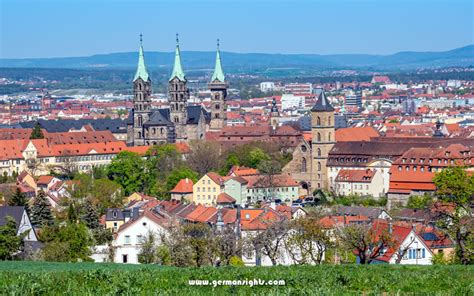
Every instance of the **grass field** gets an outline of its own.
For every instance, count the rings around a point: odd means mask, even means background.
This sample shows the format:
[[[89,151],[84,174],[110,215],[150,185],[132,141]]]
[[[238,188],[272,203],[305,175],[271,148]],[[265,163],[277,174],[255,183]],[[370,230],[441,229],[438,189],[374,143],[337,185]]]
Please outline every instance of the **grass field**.
[[[335,266],[329,265],[315,266],[242,267],[198,268],[182,268],[136,265],[80,263],[0,262],[0,295],[109,295],[113,294],[142,295],[165,294],[197,295],[228,294],[247,295],[251,294],[266,295],[380,295],[474,295],[474,266],[403,266],[375,265],[369,266],[349,265]],[[250,279],[273,280],[285,280],[285,286],[190,286],[188,280],[204,280],[241,280]]]

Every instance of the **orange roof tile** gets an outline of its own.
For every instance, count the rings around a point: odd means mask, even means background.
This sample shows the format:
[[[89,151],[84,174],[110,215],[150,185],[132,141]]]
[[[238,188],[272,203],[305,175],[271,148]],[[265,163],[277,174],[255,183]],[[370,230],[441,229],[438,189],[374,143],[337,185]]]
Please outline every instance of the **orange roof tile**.
[[[186,179],[181,179],[176,185],[170,192],[171,193],[192,193],[193,191],[193,186],[194,184],[192,180],[188,178],[184,178]]]

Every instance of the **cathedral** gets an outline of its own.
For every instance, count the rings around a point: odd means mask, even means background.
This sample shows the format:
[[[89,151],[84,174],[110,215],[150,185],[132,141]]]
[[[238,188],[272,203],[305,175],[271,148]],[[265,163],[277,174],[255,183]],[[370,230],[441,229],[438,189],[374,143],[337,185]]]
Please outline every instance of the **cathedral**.
[[[150,96],[152,91],[151,80],[146,67],[141,37],[137,70],[133,80],[133,107],[129,114],[127,125],[127,145],[134,146],[155,145],[165,143],[172,143],[204,138],[207,131],[218,131],[226,125],[225,107],[228,87],[222,68],[218,41],[217,46],[215,68],[208,86],[211,92],[211,110],[207,110],[200,105],[188,105],[189,94],[187,86],[187,80],[181,64],[181,58],[178,37],[176,46],[173,70],[168,82],[168,92],[169,108],[157,109],[152,109]]]

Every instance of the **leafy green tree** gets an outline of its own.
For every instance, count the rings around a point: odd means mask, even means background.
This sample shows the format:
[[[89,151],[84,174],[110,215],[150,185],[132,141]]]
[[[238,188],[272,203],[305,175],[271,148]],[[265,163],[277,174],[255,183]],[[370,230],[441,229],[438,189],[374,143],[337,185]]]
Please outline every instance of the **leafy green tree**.
[[[54,218],[48,201],[44,192],[40,190],[35,199],[33,205],[31,209],[31,221],[33,225],[41,226],[48,225],[52,225],[54,222]]]
[[[23,240],[21,235],[17,237],[17,233],[16,222],[12,217],[8,216],[6,218],[6,224],[0,227],[0,260],[10,260],[14,258],[15,254],[22,250],[23,246]]]
[[[67,217],[67,221],[69,221],[71,223],[76,223],[78,216],[75,208],[74,203],[70,203],[68,208]]]
[[[24,206],[28,213],[29,211],[29,205],[28,200],[25,194],[21,192],[20,188],[18,186],[15,192],[10,198],[8,202],[8,205],[11,206]]]
[[[149,231],[146,235],[146,236],[142,242],[138,256],[138,261],[143,264],[151,264],[156,262],[157,260],[157,256],[156,235],[151,231]]]
[[[434,203],[434,209],[439,213],[440,217],[438,221],[438,225],[446,230],[450,236],[456,243],[456,253],[457,257],[462,264],[471,264],[474,260],[474,220],[471,208],[474,200],[474,175],[468,173],[464,167],[450,167],[435,175],[433,180],[437,188],[436,195],[442,203]]]
[[[32,132],[30,136],[30,139],[43,139],[44,137],[43,133],[42,132],[40,124],[37,122],[34,127]]]
[[[122,186],[113,181],[106,178],[100,179],[95,179],[87,174],[76,174],[74,178],[77,183],[69,192],[73,201],[78,201],[85,206],[86,200],[92,203],[97,210],[99,215],[104,214],[106,209],[112,207],[119,207],[123,206],[124,199]]]
[[[417,209],[421,209],[429,207],[432,201],[432,197],[426,194],[425,195],[417,196],[410,196],[407,204],[407,208]]]
[[[250,150],[249,159],[249,166],[253,168],[257,168],[260,164],[263,161],[268,160],[266,161],[271,160],[270,156],[264,151],[260,148],[256,148],[251,151]]]
[[[100,228],[99,217],[98,213],[97,213],[96,209],[92,203],[89,199],[87,199],[83,207],[82,211],[81,220],[88,228],[92,230]]]
[[[87,227],[81,223],[72,223],[68,222],[65,226],[58,227],[56,232],[45,245],[42,251],[42,256],[44,260],[49,261],[68,262],[89,261],[93,260],[89,257],[92,252],[90,248],[93,244],[94,241]]]
[[[113,159],[111,163],[108,167],[107,174],[108,178],[113,181],[122,186],[125,191],[125,195],[129,195],[135,192],[143,192],[146,185],[148,171],[146,168],[144,161],[138,154],[126,151],[122,151]]]
[[[187,167],[180,167],[182,168],[174,169],[168,176],[166,182],[166,189],[168,192],[174,188],[181,179],[189,178],[190,179],[195,183],[198,179],[198,173]]]

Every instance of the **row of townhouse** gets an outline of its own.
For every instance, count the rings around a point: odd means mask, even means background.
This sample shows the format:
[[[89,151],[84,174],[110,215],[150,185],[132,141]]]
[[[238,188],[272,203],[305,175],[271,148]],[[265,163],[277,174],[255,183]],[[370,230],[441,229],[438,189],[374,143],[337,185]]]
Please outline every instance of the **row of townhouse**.
[[[242,205],[263,201],[278,199],[289,202],[299,198],[300,194],[299,189],[299,185],[290,175],[282,175],[268,176],[260,174],[255,169],[250,176],[242,172],[249,169],[245,168],[237,173],[231,170],[228,176],[221,176],[213,172],[209,172],[199,179],[195,184],[189,179],[180,180],[176,186],[170,192],[173,199],[181,200],[185,199],[190,202],[210,206],[235,204]]]

